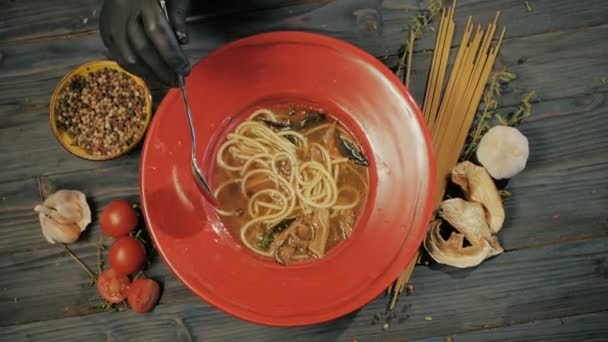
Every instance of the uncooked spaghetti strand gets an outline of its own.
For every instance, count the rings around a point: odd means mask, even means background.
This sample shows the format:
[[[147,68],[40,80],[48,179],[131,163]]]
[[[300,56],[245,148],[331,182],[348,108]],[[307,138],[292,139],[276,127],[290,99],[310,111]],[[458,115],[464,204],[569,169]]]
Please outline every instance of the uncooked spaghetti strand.
[[[492,48],[487,59],[482,72],[475,92],[472,96],[472,100],[468,108],[467,108],[465,120],[460,128],[457,143],[464,144],[466,137],[468,134],[469,128],[473,121],[482,96],[488,80],[500,47],[507,28],[503,28],[496,47]]]
[[[438,111],[438,119],[440,119],[445,111],[445,99],[450,99],[454,90],[454,85],[457,79],[456,76],[459,75],[460,70],[462,63],[464,53],[466,49],[466,45],[468,42],[473,29],[472,18],[473,17],[469,16],[465,25],[465,29],[459,46],[454,64],[452,68],[440,107]],[[434,131],[434,126],[438,123],[437,119],[430,128]]]
[[[446,18],[447,26],[441,51],[438,75],[435,86],[433,98],[431,102],[430,115],[430,121],[433,126],[436,121],[440,97],[440,93],[443,87],[450,51],[452,41],[454,32],[453,7],[450,9]]]
[[[488,58],[488,48],[489,48],[493,38],[493,34],[495,30],[495,25],[489,24],[486,34],[477,56],[472,78],[468,86],[464,96],[464,100],[462,104],[461,111],[463,114],[463,120],[468,115],[469,107],[475,104],[475,94],[480,87],[484,86],[487,80],[482,80],[484,68],[488,65],[491,69],[491,65],[487,64]],[[466,126],[466,119],[461,122],[456,131],[456,135],[457,137],[465,124]]]
[[[439,118],[433,123],[432,132],[434,147],[440,146],[438,142],[441,137],[440,133],[443,126],[448,119],[447,116],[454,115],[453,110],[457,99],[461,94],[461,90],[463,85],[466,81],[462,75],[465,73],[469,65],[469,56],[472,49],[473,40],[472,42],[471,37],[473,33],[474,25],[469,22],[470,27],[468,27],[463,36],[463,40],[459,48],[460,59],[454,68],[451,75],[452,81],[452,86],[444,96],[440,107]]]
[[[473,76],[472,71],[474,67],[473,60],[481,42],[481,38],[483,34],[480,25],[470,46],[467,46],[468,51],[465,51],[463,66],[461,73],[456,85],[458,92],[455,93],[448,106],[448,112],[440,126],[434,127],[439,130],[442,134],[436,134],[437,140],[434,146],[435,150],[436,150],[445,143],[450,144],[450,140],[446,140],[446,133],[445,128],[454,125],[452,124],[460,115],[464,115],[460,112],[461,104],[464,100],[463,97],[466,91],[468,84]]]
[[[410,32],[409,40],[407,54],[407,64],[405,81],[405,85],[409,88],[410,82],[412,65],[413,53],[413,48],[415,40],[415,34],[412,30],[412,32]]]
[[[423,111],[425,119],[428,122],[430,115],[430,104],[432,97],[433,92],[432,90],[438,69],[437,65],[438,65],[440,57],[438,51],[440,51],[442,44],[443,33],[446,26],[445,20],[446,14],[445,8],[442,10],[440,23],[437,31],[433,57],[431,61],[431,64],[427,81],[423,104]]]

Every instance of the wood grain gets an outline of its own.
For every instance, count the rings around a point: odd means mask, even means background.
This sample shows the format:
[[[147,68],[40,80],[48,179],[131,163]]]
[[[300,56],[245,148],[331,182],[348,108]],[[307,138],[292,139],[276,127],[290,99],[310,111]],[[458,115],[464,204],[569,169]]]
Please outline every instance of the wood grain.
[[[510,83],[508,88],[502,92],[501,101],[502,106],[514,105],[520,102],[522,97],[531,90],[536,90],[538,98],[543,100],[582,95],[600,90],[607,91],[608,87],[601,87],[601,75],[596,73],[600,70],[608,70],[608,52],[606,40],[602,37],[608,35],[608,25],[566,31],[552,32],[526,37],[504,40],[493,70],[499,70],[506,68],[517,75],[517,79]],[[417,99],[423,98],[427,75],[430,66],[432,51],[415,54],[411,89]],[[450,62],[454,62],[456,50],[452,49]],[[387,64],[395,64],[396,59],[388,59]]]
[[[4,183],[0,183],[0,192],[3,198],[0,204],[0,255],[17,251],[39,251],[45,249],[56,249],[56,246],[48,244],[41,233],[37,214],[33,211],[33,207],[41,202],[40,193],[46,196],[57,190],[64,189],[70,189],[82,191],[86,196],[92,211],[93,222],[86,230],[79,243],[90,247],[94,246],[100,233],[97,218],[105,205],[110,201],[117,198],[126,198],[137,202],[139,191],[139,168],[137,160],[133,159],[133,162],[111,165],[104,163],[103,167],[71,173],[56,174],[52,176],[38,178],[39,187],[35,179]]]
[[[481,342],[490,340],[494,341],[525,342],[542,342],[546,341],[565,342],[570,342],[583,341],[587,342],[600,341],[605,341],[608,334],[608,327],[605,323],[608,318],[608,312],[604,311],[602,312],[533,322],[460,334],[449,336],[424,339],[416,339],[411,342],[445,342],[448,337],[451,337],[453,341]]]
[[[288,28],[319,31],[327,31],[330,35],[341,31],[344,37],[357,32],[345,25],[353,22],[336,21],[343,13],[355,17],[376,12],[382,20],[382,39],[393,46],[405,39],[404,31],[408,29],[413,15],[417,14],[424,4],[415,0],[356,0],[260,0],[253,2],[233,1],[209,2],[198,5],[199,9],[192,27],[192,31],[196,31],[200,23],[213,21],[222,22],[239,22],[241,27],[237,29],[240,35],[258,31],[261,23],[273,30],[280,29],[279,25],[290,25]],[[506,37],[519,37],[538,33],[590,26],[601,24],[608,11],[606,3],[600,0],[587,0],[574,3],[566,0],[553,1],[549,0],[534,0],[535,10],[529,13],[519,0],[510,0],[497,3],[493,1],[462,0],[457,3],[456,20],[461,23],[469,15],[474,15],[476,20],[487,22],[494,17],[496,10],[501,10],[502,23],[509,23],[509,32]],[[90,31],[97,28],[99,12],[103,1],[83,0],[73,0],[57,2],[50,2],[42,0],[19,1],[3,0],[4,9],[0,16],[0,42],[12,42],[60,36]],[[432,37],[427,37],[417,45],[418,50],[432,48]]]
[[[46,241],[43,237],[40,228],[37,214],[32,210],[39,200],[37,183],[35,179],[27,179],[27,180],[5,183],[0,184],[0,253],[4,254],[16,251],[33,249],[39,246],[44,246],[39,239]]]
[[[43,67],[44,62],[34,62],[36,51],[43,47],[39,43],[23,44],[15,47],[0,68],[4,73],[0,74],[0,104],[0,114],[6,121],[0,125],[0,163],[6,167],[0,175],[0,181],[91,168],[97,164],[75,158],[64,150],[52,135],[49,127],[46,123],[49,97],[58,79],[74,65],[94,56],[100,56],[103,50],[100,42],[94,43],[88,35],[84,35],[44,44],[47,48],[52,47],[44,58],[52,64]],[[520,76],[504,94],[502,100],[505,105],[518,103],[522,94],[534,88],[544,101],[556,98],[577,96],[604,90],[596,88],[601,83],[596,70],[608,70],[608,50],[605,38],[608,34],[608,24],[589,29],[547,34],[505,41],[501,63],[508,65]],[[428,61],[414,61],[413,88],[416,98],[421,98],[424,86]],[[560,58],[531,58],[523,64],[517,64],[521,51],[541,55],[554,52],[560,52]],[[31,68],[24,67],[19,60],[19,55],[32,60]],[[136,157],[132,155],[114,162],[119,163]],[[17,155],[15,146],[19,146],[20,152],[26,155]],[[573,49],[566,47],[576,43],[579,48]]]
[[[607,92],[544,102],[534,105],[534,115],[521,126],[522,132],[528,136],[531,149],[531,154],[527,169],[507,184],[513,196],[506,201],[507,221],[500,235],[506,249],[519,249],[541,244],[557,243],[564,240],[574,240],[597,236],[608,235],[608,215],[604,209],[608,207],[608,156],[602,152],[608,144],[608,135],[603,134],[604,127],[600,123],[606,120],[608,113],[605,106]],[[122,197],[136,198],[138,190],[138,155],[134,154],[124,159],[102,164],[85,162],[88,171],[66,172],[41,178],[42,184],[53,189],[72,188],[84,191],[98,212],[110,199]],[[38,191],[32,178],[21,181],[0,183],[0,191],[6,199],[0,202],[0,255],[25,250],[37,250],[51,247],[42,239],[35,214],[31,209],[39,200]],[[95,221],[91,228],[91,241],[95,241],[98,228]],[[75,162],[84,162],[63,151],[59,151]],[[57,169],[66,169],[65,165],[59,164]],[[39,172],[47,172],[46,167]]]
[[[104,0],[74,0],[55,2],[40,0],[20,1],[10,0],[2,2],[4,8],[0,16],[0,41],[16,41],[36,39],[40,39],[89,31],[97,29],[99,17]],[[232,0],[233,1],[211,2],[194,2],[192,15],[199,20],[219,16],[228,16],[243,12],[253,12],[289,6],[293,6],[304,3],[311,4],[328,2],[332,0],[260,0],[247,2]]]
[[[382,330],[383,322],[371,325],[374,314],[384,310],[389,298],[381,297],[352,315],[329,323],[303,328],[278,329],[247,323],[224,314],[195,299],[186,290],[174,288],[174,281],[165,279],[165,290],[162,303],[151,314],[143,316],[130,312],[93,314],[82,317],[69,317],[74,315],[88,313],[87,308],[96,301],[96,289],[88,287],[85,274],[58,249],[42,257],[33,253],[23,253],[9,257],[0,257],[0,314],[2,325],[31,321],[23,324],[6,326],[0,331],[1,340],[20,340],[28,337],[35,340],[56,341],[65,338],[76,340],[104,340],[111,336],[119,340],[136,340],[142,336],[155,341],[175,340],[179,337],[208,341],[222,340],[275,341],[293,340],[302,341],[351,340],[356,337],[361,341],[385,340],[397,341],[475,331],[486,328],[608,310],[608,302],[599,299],[608,296],[608,238],[599,239],[505,253],[473,270],[462,270],[416,267],[413,279],[415,289],[412,296],[404,297],[397,307],[397,317],[392,320],[389,329]],[[40,291],[40,281],[54,291]],[[95,256],[80,252],[84,259],[89,261]]]
[[[230,12],[220,16],[214,16],[193,23],[191,30],[192,42],[186,47],[192,59],[196,60],[226,42],[255,33],[280,30],[300,30],[318,32],[349,41],[377,56],[395,56],[402,45],[412,18],[418,12],[412,11],[414,1],[392,1],[358,0],[354,1],[333,1],[328,3],[319,1],[307,1],[300,4],[273,8],[267,6],[251,15],[247,12]],[[474,15],[477,22],[486,23],[494,17],[496,10],[501,10],[502,21],[510,23],[506,38],[529,36],[549,32],[577,29],[599,25],[608,14],[608,3],[596,0],[575,4],[569,1],[537,1],[536,6],[545,10],[527,13],[519,0],[510,0],[499,5],[491,1],[460,1],[456,17],[457,27],[461,30],[467,15]],[[0,49],[4,57],[0,62],[0,74],[13,79],[18,76],[34,76],[29,81],[40,81],[55,77],[60,77],[76,65],[95,58],[103,58],[106,52],[96,32],[82,35],[63,36],[56,39],[34,40],[30,42],[0,42]],[[417,50],[429,50],[433,48],[434,34],[429,31],[416,45]],[[0,100],[30,97],[30,101],[38,101],[33,93],[13,92],[6,94],[3,90],[0,94]],[[541,51],[528,48],[518,49],[515,60],[535,55]],[[413,62],[418,65],[420,59],[429,59],[429,55],[422,55]],[[9,90],[15,87],[7,85],[5,89]],[[37,89],[30,85],[29,91]],[[418,70],[429,70],[426,66]]]
[[[32,209],[42,194],[64,187],[85,191],[95,214],[109,201],[117,197],[137,198],[139,150],[115,161],[98,163],[81,160],[64,151],[51,134],[47,119],[50,94],[61,77],[77,64],[108,56],[96,32],[98,10],[102,1],[84,0],[51,1],[37,0],[0,0],[0,135],[0,327],[0,340],[85,341],[143,340],[148,341],[237,340],[258,341],[367,341],[442,340],[451,335],[455,341],[605,340],[608,288],[608,159],[607,108],[608,86],[600,82],[608,70],[608,2],[601,0],[570,1],[533,0],[533,11],[527,12],[522,1],[460,0],[456,14],[458,33],[469,14],[482,25],[492,20],[496,10],[501,10],[500,24],[509,25],[497,68],[506,66],[519,76],[502,94],[503,111],[510,111],[523,94],[534,88],[542,101],[534,106],[534,115],[519,128],[530,140],[531,154],[527,169],[507,184],[513,195],[506,203],[507,221],[499,237],[507,252],[471,270],[459,270],[437,265],[416,267],[412,280],[415,287],[413,296],[402,297],[388,329],[382,329],[384,321],[371,325],[372,317],[385,309],[389,297],[380,297],[353,314],[329,323],[304,328],[276,329],[248,323],[228,316],[198,299],[179,282],[157,256],[147,274],[163,283],[163,298],[153,313],[143,316],[131,312],[109,313],[99,311],[97,289],[89,286],[86,274],[57,246],[46,243]],[[253,2],[227,1],[220,5],[205,2],[206,14],[191,23],[192,40],[186,49],[193,62],[226,42],[255,33],[288,29],[317,32],[344,39],[381,58],[389,67],[394,64],[420,0],[262,0]],[[435,35],[430,30],[416,45],[411,87],[417,99],[422,98]],[[95,269],[95,242],[101,233],[95,219],[79,243],[71,247],[85,262]],[[154,100],[162,99],[162,88]]]

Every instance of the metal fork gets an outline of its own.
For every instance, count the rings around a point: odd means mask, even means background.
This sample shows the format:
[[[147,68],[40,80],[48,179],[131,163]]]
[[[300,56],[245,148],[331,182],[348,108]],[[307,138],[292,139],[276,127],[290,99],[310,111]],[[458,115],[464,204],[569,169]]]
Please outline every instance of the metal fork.
[[[196,135],[190,108],[185,89],[185,83],[184,78],[181,74],[177,73],[177,76],[180,89],[186,112],[189,125],[192,144],[191,155],[191,169],[196,183],[206,200],[214,206],[218,206],[218,201],[211,190],[196,161]],[[166,0],[160,0],[160,5],[168,22],[169,22],[169,18],[166,6]]]

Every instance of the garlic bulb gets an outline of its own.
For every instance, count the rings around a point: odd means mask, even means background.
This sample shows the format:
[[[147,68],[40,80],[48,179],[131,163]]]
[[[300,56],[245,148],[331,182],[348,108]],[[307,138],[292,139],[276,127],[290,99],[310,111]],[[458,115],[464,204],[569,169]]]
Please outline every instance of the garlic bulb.
[[[506,126],[495,126],[488,131],[481,139],[476,153],[478,160],[487,170],[490,175],[495,179],[500,179],[511,178],[520,172],[525,168],[529,154],[528,140],[520,131],[515,128]]]
[[[82,192],[70,190],[60,190],[49,196],[42,205],[38,205],[33,209],[39,213],[39,219],[41,226],[42,232],[49,243],[53,244],[57,242],[68,244],[77,241],[81,233],[91,221],[91,212],[85,196]]]

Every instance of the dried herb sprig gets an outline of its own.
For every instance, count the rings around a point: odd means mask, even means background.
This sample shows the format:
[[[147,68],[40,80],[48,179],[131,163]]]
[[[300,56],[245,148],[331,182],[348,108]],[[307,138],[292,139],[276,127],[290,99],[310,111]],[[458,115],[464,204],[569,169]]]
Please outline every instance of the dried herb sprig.
[[[403,52],[399,59],[397,67],[396,74],[400,79],[404,79],[403,71],[407,71],[409,75],[411,68],[411,56],[413,52],[413,46],[416,40],[421,38],[426,28],[441,11],[442,7],[442,0],[428,0],[428,6],[425,14],[420,14],[415,17],[411,26],[410,27],[410,34],[408,34],[403,47]],[[409,85],[409,80],[406,76],[406,85]]]
[[[509,126],[514,127],[519,125],[525,119],[532,115],[532,102],[536,95],[535,90],[532,90],[523,97],[518,108],[516,112],[511,115],[508,119],[504,118],[501,114],[496,114],[496,118],[500,124]]]
[[[72,259],[73,259],[87,272],[90,278],[90,285],[92,286],[97,280],[97,276],[90,270],[88,266],[85,265],[83,261],[79,258],[64,244],[62,244],[62,245],[64,249]]]
[[[501,71],[495,72],[491,77],[490,82],[483,96],[482,103],[482,112],[474,129],[472,130],[468,139],[468,143],[463,150],[462,159],[465,160],[469,160],[472,156],[477,147],[478,144],[484,134],[489,130],[490,126],[489,121],[496,115],[496,111],[498,107],[498,100],[501,95],[501,90],[505,88],[508,83],[516,79],[516,75],[508,70],[504,69]]]
[[[105,250],[105,247],[103,243],[103,235],[99,235],[99,236],[98,240],[96,244],[97,250],[97,265],[98,275],[102,272],[104,264],[103,255],[103,250]]]
[[[527,12],[532,12],[533,10],[533,8],[530,3],[529,0],[525,0],[524,3],[524,4],[526,8]]]
[[[505,200],[509,199],[511,197],[512,193],[509,191],[502,189],[504,190],[499,190],[499,193],[502,199]]]
[[[103,299],[99,305],[98,304],[97,309],[110,312],[119,312],[127,310],[129,308],[126,302],[125,301],[118,303],[112,303],[104,299]]]

